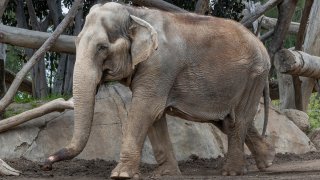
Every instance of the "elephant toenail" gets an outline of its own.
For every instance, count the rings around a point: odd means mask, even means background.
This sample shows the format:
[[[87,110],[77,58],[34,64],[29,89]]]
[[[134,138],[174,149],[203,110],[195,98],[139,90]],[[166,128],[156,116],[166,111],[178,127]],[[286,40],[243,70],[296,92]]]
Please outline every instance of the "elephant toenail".
[[[129,174],[126,172],[121,172],[119,176],[125,178],[130,178]]]
[[[114,172],[111,174],[111,178],[113,178],[118,177],[119,173],[118,172]]]

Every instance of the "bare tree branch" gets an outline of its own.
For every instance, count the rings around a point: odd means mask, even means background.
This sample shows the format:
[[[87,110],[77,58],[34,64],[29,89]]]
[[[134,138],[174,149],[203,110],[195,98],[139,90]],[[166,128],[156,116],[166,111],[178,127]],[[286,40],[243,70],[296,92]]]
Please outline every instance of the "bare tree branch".
[[[57,111],[63,112],[66,109],[73,109],[74,107],[73,102],[73,98],[67,101],[63,100],[65,99],[59,98],[42,105],[42,106],[29,110],[17,115],[0,121],[0,132],[3,132],[8,130],[23,123],[38,117],[40,117],[49,113]]]
[[[32,82],[26,79],[23,79],[23,80],[18,90],[21,91],[26,92],[32,94]],[[13,73],[7,70],[5,70],[5,75],[6,79],[5,77],[6,86],[9,87],[12,83],[14,80],[16,75]]]
[[[180,12],[184,13],[189,12],[176,6],[172,4],[166,2],[162,0],[132,0],[133,4],[136,5],[150,7],[156,8],[165,11]]]
[[[205,13],[209,11],[209,0],[198,0],[196,4],[195,11],[195,13],[204,15]]]
[[[253,14],[247,13],[240,22],[242,24],[247,27],[250,27],[255,20],[257,19],[267,11],[269,10],[283,1],[284,0],[269,0],[264,4],[259,7],[256,7],[256,9],[254,13]]]
[[[2,160],[0,158],[0,175],[10,175],[19,176],[21,172],[17,170],[16,170],[11,167],[6,163]]]
[[[24,66],[21,71],[17,74],[16,78],[6,94],[1,100],[0,103],[0,111],[3,111],[12,101],[12,99],[16,93],[19,86],[26,75],[37,62],[39,59],[39,57],[43,56],[51,47],[59,36],[69,24],[69,23],[75,16],[79,8],[82,6],[83,0],[75,0],[72,6],[64,20],[61,23],[52,34],[52,36],[48,39],[45,42],[35,53],[30,59]]]

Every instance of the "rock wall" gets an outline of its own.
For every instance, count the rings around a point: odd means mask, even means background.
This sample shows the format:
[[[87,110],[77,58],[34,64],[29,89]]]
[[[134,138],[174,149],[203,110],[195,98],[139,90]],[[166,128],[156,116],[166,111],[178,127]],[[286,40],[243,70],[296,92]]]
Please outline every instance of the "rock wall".
[[[35,161],[41,161],[49,155],[67,144],[71,140],[73,129],[73,111],[69,110],[62,113],[52,113],[33,120],[14,129],[0,134],[0,158],[16,158],[23,157]],[[99,91],[96,97],[95,114],[91,134],[87,145],[84,150],[77,158],[84,159],[93,159],[118,160],[119,156],[121,139],[121,124],[126,122],[127,115],[131,100],[131,93],[129,89],[119,84],[107,86],[102,86]],[[211,124],[190,122],[175,117],[167,116],[170,136],[176,156],[178,160],[187,160],[191,155],[195,155],[201,158],[213,158],[225,155],[227,148],[227,138],[220,130]],[[269,117],[269,124],[267,130],[268,138],[275,144],[277,152],[283,153],[287,152],[296,153],[303,153],[315,150],[314,146],[306,135],[290,120],[284,115],[271,107]],[[147,139],[144,146],[142,162],[155,163],[150,143]],[[263,121],[263,108],[257,113],[255,122],[257,127],[261,132]],[[250,151],[246,150],[247,154]],[[259,105],[263,107],[263,104]]]

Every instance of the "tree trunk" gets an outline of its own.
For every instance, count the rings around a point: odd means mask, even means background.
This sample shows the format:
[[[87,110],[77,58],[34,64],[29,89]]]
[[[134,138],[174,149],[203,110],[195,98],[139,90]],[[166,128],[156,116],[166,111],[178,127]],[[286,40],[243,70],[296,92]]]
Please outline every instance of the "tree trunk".
[[[46,76],[46,71],[45,60],[44,56],[42,56],[40,61],[39,61],[33,66],[32,71],[32,75],[33,93],[33,97],[36,98],[43,98],[48,96],[48,88]],[[42,31],[46,32],[48,27],[43,26],[42,23],[39,22],[33,5],[32,0],[26,0],[26,3],[28,8],[29,20],[33,30]],[[28,58],[31,58],[30,54]]]
[[[305,2],[304,8],[300,22],[301,25],[300,25],[297,37],[297,41],[295,46],[295,50],[297,51],[301,51],[306,32],[306,29],[312,5],[314,1],[315,0],[309,0]],[[301,81],[298,75],[293,75],[292,78],[293,78],[293,82],[295,94],[295,104],[297,109],[303,111],[302,94],[301,85]]]
[[[33,97],[36,98],[43,98],[48,96],[48,89],[46,76],[46,72],[45,61],[44,56],[42,56],[40,61],[33,66],[32,71],[32,81]]]
[[[72,92],[72,88],[73,82],[72,84],[73,78],[73,72],[75,60],[75,56],[73,55],[61,54],[61,57],[59,63],[57,72],[55,78],[54,86],[53,87],[53,91],[55,94],[59,94],[70,95]],[[79,11],[75,18],[75,25],[73,35],[78,35],[81,30],[83,22],[83,12],[84,11],[80,10]]]
[[[0,44],[0,99],[4,96],[6,91],[5,74],[5,68],[6,50],[6,45],[1,43]],[[1,20],[5,10],[9,1],[10,0],[4,0],[0,2],[0,24],[2,24]],[[0,121],[3,117],[3,113],[0,113]]]
[[[320,50],[319,52],[320,43],[319,38],[320,40],[320,2],[319,0],[315,0],[312,6],[312,7],[309,18],[309,25],[308,25],[304,43],[303,47],[303,51],[311,55],[316,56],[320,56]],[[312,93],[313,89],[315,85],[315,79],[311,78],[302,78],[302,94],[303,100],[302,98],[303,106],[304,110],[307,110],[309,102],[310,97]]]
[[[279,12],[277,24],[275,29],[273,38],[268,48],[269,54],[271,58],[272,64],[273,62],[275,53],[281,49],[282,49],[284,40],[289,28],[294,11],[296,6],[297,0],[284,0],[283,2],[278,5],[278,12]],[[291,75],[289,75],[283,74],[279,72],[277,64],[274,64],[277,70],[277,76],[279,83],[280,108],[281,109],[286,109],[291,108],[295,109],[294,90],[292,79]]]

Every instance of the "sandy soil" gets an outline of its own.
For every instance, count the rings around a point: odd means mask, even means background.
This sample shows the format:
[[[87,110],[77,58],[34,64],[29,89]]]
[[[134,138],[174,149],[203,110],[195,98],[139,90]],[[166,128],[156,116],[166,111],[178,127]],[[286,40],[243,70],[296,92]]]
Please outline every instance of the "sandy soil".
[[[247,175],[234,177],[224,177],[219,174],[224,160],[224,158],[208,159],[200,159],[195,156],[190,157],[191,160],[180,162],[179,165],[183,175],[178,177],[164,177],[161,179],[233,179],[283,179],[320,179],[320,152],[313,152],[301,155],[287,154],[277,154],[273,165],[264,172],[259,172],[255,166],[254,160],[249,156],[247,157],[249,172]],[[101,160],[74,160],[56,163],[52,171],[46,172],[41,170],[38,163],[29,161],[24,159],[7,159],[6,162],[24,173],[18,177],[8,177],[0,176],[0,180],[5,179],[24,180],[28,179],[45,180],[84,180],[88,179],[96,180],[109,179],[110,172],[115,166],[117,162],[113,162]],[[142,164],[141,169],[142,175],[144,179],[149,179],[153,169],[157,166],[154,165]]]

